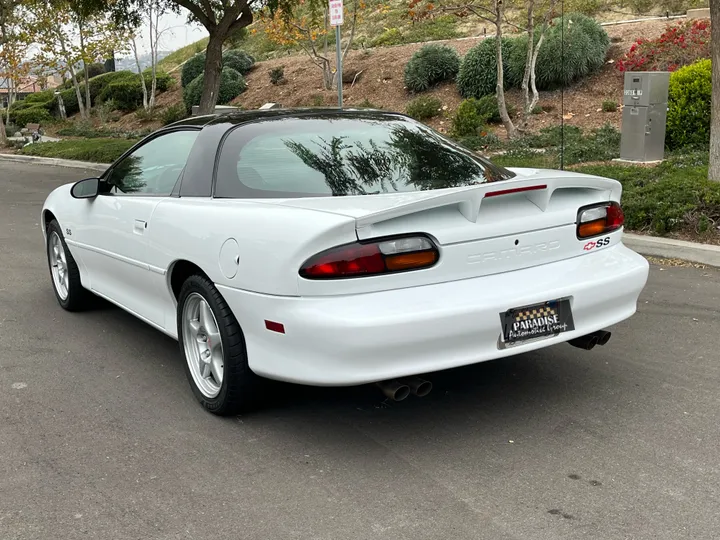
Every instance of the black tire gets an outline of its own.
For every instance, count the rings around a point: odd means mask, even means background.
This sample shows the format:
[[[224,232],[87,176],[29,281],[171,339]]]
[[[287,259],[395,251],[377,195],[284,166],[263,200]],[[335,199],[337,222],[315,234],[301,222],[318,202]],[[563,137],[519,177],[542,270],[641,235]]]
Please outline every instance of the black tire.
[[[78,266],[66,244],[62,230],[57,221],[53,219],[47,226],[46,233],[46,254],[54,293],[60,306],[69,311],[80,311],[88,307],[89,301],[91,295],[82,285]],[[53,278],[53,267],[50,254],[51,244],[51,237],[56,233],[59,238],[63,248],[66,260],[68,280],[68,293],[66,298],[62,298]]]
[[[249,367],[244,336],[237,320],[222,296],[208,278],[202,275],[193,275],[186,280],[180,291],[177,309],[177,319],[178,337],[185,373],[195,396],[202,406],[211,413],[222,416],[233,415],[253,410],[257,407],[262,379],[253,373]],[[190,370],[184,343],[183,328],[183,309],[188,298],[193,292],[202,296],[208,304],[216,320],[222,343],[224,364],[222,381],[219,394],[212,398],[206,397],[198,387]]]

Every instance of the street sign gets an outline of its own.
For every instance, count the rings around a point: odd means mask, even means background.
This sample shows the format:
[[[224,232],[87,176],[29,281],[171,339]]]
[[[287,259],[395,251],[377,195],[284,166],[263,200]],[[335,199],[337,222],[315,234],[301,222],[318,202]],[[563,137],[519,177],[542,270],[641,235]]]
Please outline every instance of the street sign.
[[[338,26],[343,25],[344,21],[344,17],[343,2],[342,0],[329,0],[330,22],[330,26]]]

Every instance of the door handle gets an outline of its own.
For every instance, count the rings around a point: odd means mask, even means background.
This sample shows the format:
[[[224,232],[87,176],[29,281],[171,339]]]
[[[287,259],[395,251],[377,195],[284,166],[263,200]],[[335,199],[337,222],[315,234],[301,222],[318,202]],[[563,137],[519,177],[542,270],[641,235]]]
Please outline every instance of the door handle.
[[[136,234],[142,235],[147,227],[147,222],[143,220],[135,219],[134,223],[133,232]]]

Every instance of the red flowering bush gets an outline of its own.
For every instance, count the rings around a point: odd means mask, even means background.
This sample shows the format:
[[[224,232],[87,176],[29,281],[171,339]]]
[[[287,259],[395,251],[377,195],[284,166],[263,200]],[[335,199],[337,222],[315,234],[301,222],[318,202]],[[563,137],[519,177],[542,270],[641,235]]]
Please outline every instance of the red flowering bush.
[[[693,20],[679,23],[673,26],[668,26],[664,33],[658,38],[653,40],[637,39],[623,58],[616,63],[618,71],[674,71],[681,67],[695,62],[701,59],[710,58],[710,20]]]

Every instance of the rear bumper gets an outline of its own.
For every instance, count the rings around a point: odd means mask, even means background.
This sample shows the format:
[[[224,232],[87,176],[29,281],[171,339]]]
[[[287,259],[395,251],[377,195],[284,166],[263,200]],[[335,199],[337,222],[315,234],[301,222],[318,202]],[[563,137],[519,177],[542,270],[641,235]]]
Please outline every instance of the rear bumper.
[[[567,260],[512,272],[446,283],[364,294],[335,297],[285,297],[269,296],[223,287],[219,288],[243,328],[251,369],[259,375],[284,381],[323,386],[353,385],[446,369],[514,355],[560,343],[607,327],[629,318],[636,311],[637,299],[647,280],[649,268],[647,260],[619,243],[613,247]],[[507,348],[501,342],[500,313],[512,308],[564,297],[570,298],[575,325],[575,331]],[[283,323],[286,334],[271,332],[265,328],[265,319]]]

